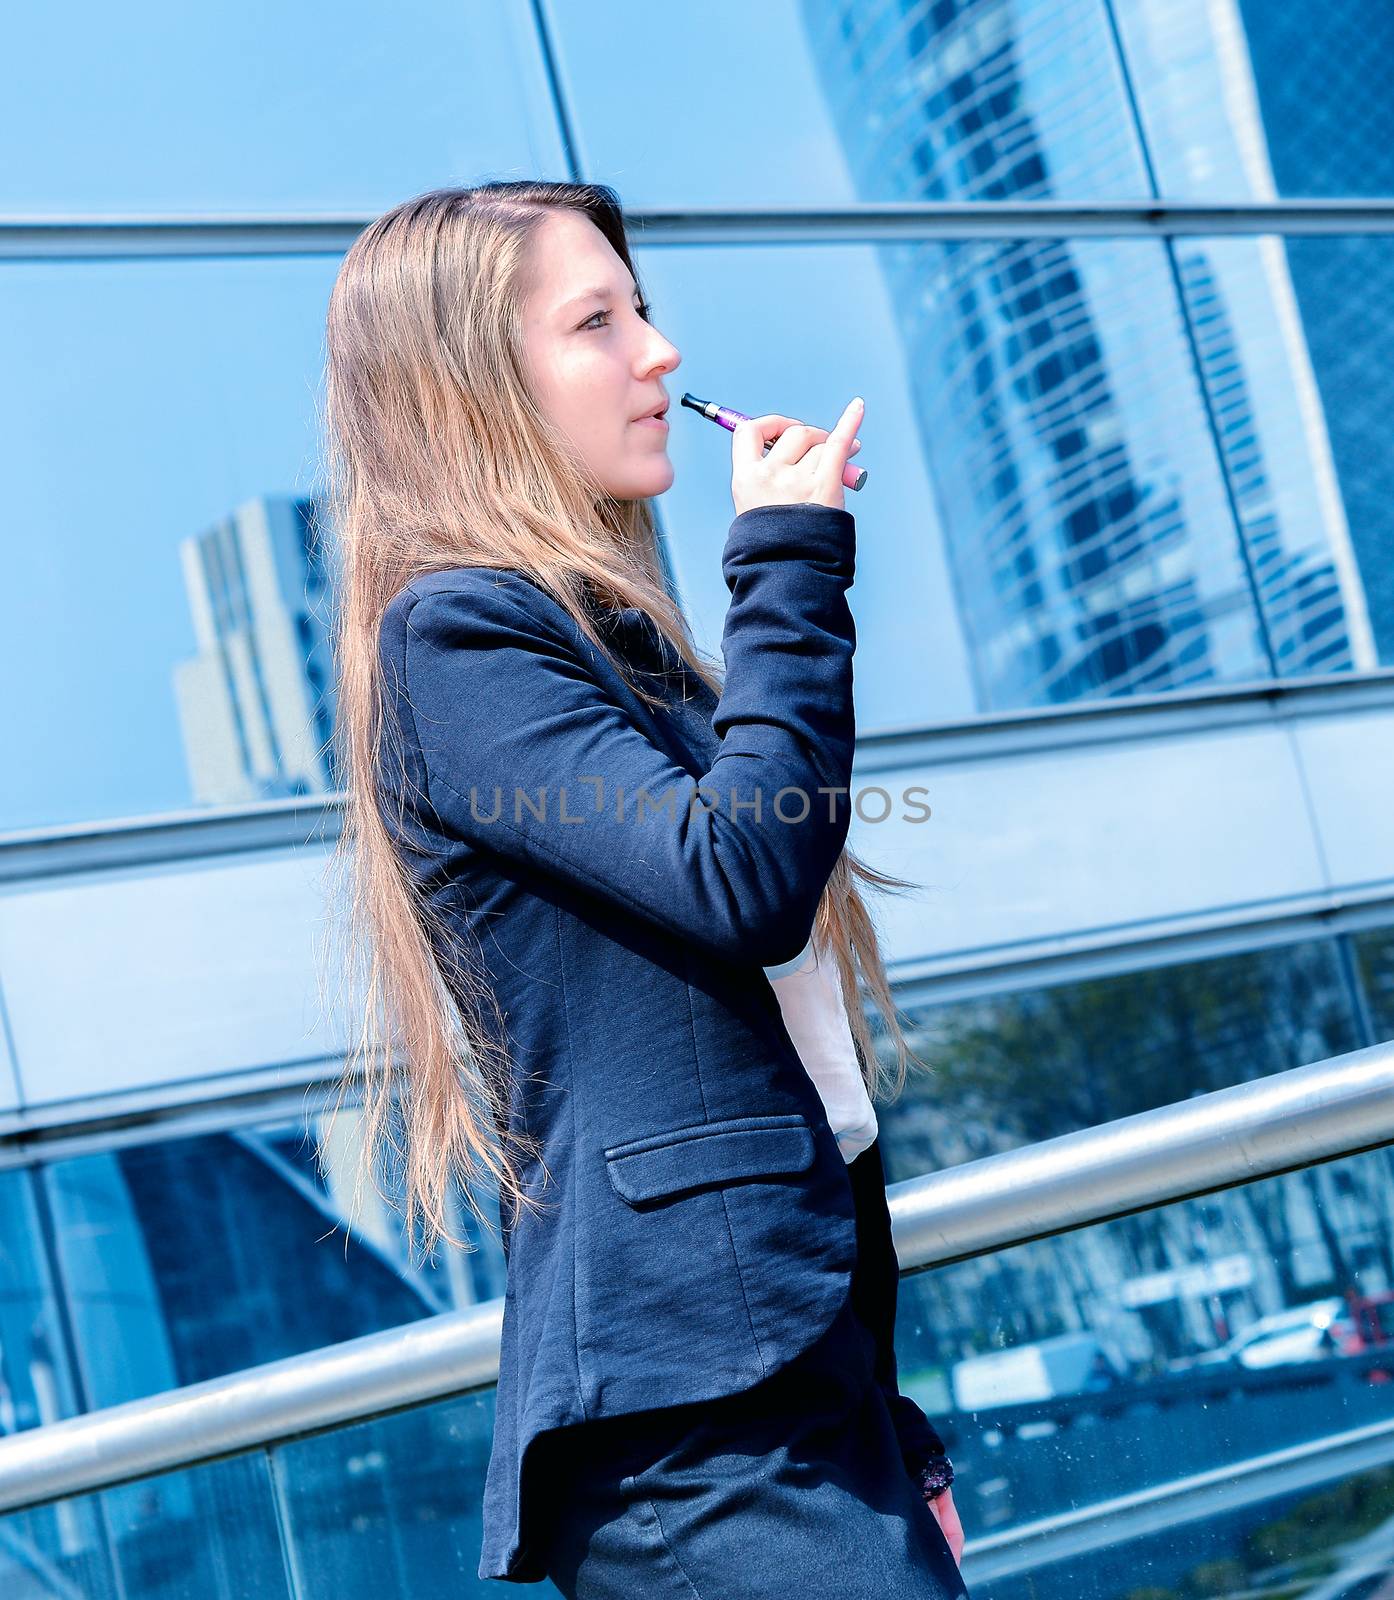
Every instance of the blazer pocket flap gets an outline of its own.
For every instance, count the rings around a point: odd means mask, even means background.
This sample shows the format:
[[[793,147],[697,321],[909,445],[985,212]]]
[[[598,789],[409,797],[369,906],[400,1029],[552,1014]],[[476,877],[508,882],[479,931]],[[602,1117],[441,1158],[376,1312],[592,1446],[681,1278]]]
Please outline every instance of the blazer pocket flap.
[[[604,1153],[611,1184],[622,1198],[632,1204],[715,1183],[800,1172],[810,1167],[815,1155],[814,1131],[799,1113],[774,1113],[693,1125],[606,1148]]]

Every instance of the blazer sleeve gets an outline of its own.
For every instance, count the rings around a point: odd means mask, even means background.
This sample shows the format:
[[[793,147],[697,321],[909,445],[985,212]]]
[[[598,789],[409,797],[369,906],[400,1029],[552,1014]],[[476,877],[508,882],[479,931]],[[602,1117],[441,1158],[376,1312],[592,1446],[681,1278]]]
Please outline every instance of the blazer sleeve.
[[[722,574],[732,597],[723,626],[724,686],[711,720],[720,745],[708,771],[697,778],[657,747],[585,664],[587,642],[561,607],[518,573],[488,568],[460,569],[446,585],[415,592],[406,616],[402,679],[424,772],[425,798],[446,833],[530,867],[729,960],[777,965],[802,949],[849,829],[855,733],[852,666],[856,627],[845,595],[854,578],[855,522],[849,511],[814,504],[754,507],[734,518],[723,554]]]
[[[900,1272],[887,1200],[884,1169],[879,1138],[851,1162],[848,1169],[856,1201],[858,1260],[854,1275],[853,1303],[858,1315],[874,1336],[876,1348],[876,1378],[890,1409],[907,1472],[915,1479],[929,1460],[948,1454],[943,1440],[919,1406],[911,1398],[900,1393],[894,1341]]]

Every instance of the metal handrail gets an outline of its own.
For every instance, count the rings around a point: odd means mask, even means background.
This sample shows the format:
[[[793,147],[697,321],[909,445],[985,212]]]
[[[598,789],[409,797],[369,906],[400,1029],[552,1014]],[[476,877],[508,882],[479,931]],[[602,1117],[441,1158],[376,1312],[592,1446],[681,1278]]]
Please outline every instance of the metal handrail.
[[[887,1192],[901,1271],[917,1271],[1394,1143],[1394,1041],[1276,1074],[890,1186]],[[503,1301],[495,1301],[30,1430],[0,1442],[0,1512],[18,1510],[200,1464],[489,1386],[497,1380]]]

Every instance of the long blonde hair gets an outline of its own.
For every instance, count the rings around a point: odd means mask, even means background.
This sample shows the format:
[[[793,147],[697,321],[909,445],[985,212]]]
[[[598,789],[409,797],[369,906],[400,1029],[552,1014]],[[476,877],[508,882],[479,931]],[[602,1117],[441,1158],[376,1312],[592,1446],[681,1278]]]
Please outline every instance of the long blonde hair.
[[[564,182],[495,181],[429,191],[395,206],[362,230],[344,257],[327,309],[324,431],[328,522],[317,529],[332,549],[337,761],[345,809],[334,866],[349,887],[342,969],[362,1002],[339,1086],[339,1105],[361,1080],[362,1108],[356,1193],[390,1143],[401,1160],[409,1240],[423,1222],[430,1250],[439,1238],[469,1250],[446,1226],[452,1175],[483,1230],[494,1231],[475,1190],[492,1185],[509,1215],[532,1201],[518,1182],[519,1160],[530,1144],[507,1126],[509,1058],[496,999],[434,905],[414,887],[387,821],[377,780],[386,725],[377,636],[384,608],[405,585],[426,572],[473,564],[517,568],[547,588],[597,648],[605,648],[586,610],[586,588],[610,605],[642,607],[688,667],[719,694],[717,663],[697,650],[686,621],[664,584],[651,501],[613,499],[571,452],[533,399],[521,333],[532,235],[551,210],[576,210],[593,221],[638,281],[617,196],[608,186]],[[900,1094],[911,1055],[901,1032],[873,925],[856,882],[898,891],[915,885],[872,869],[844,849],[821,898],[814,934],[834,954],[868,1090],[874,1099]],[[882,1015],[897,1058],[893,1071],[882,1064],[857,993],[859,972]],[[390,1130],[400,1117],[404,1149]]]

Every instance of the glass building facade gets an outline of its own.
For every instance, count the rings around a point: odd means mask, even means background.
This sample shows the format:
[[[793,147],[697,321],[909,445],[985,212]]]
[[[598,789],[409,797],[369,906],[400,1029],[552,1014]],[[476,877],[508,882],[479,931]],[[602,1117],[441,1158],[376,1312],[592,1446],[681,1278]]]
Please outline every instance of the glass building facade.
[[[324,311],[342,250],[371,216],[420,189],[493,177],[572,177],[610,183],[647,229],[636,256],[654,319],[684,355],[667,388],[821,420],[865,395],[857,582],[858,852],[923,887],[877,916],[912,1048],[926,1065],[879,1114],[890,1180],[936,1171],[1394,1038],[1394,450],[1394,237],[1376,225],[1394,203],[1394,12],[1373,0],[778,0],[730,20],[709,9],[575,4],[374,7],[189,13],[153,4],[16,17],[0,179],[0,448],[10,504],[0,619],[0,1437],[501,1297],[503,1258],[460,1200],[455,1221],[479,1246],[417,1262],[387,1195],[350,1219],[354,1120],[341,1117],[322,1171],[305,1103],[336,1077],[355,1003],[334,990],[332,574],[315,545]],[[1142,1596],[1272,1588],[1372,1593],[1394,1489],[1394,1449],[1341,1473],[1320,1466],[1334,1436],[1388,1422],[1394,1233],[1394,1158],[1386,1147],[905,1277],[898,1342],[903,1378],[951,1444],[976,1594]],[[493,1396],[485,1392],[0,1519],[0,1595],[116,1595],[472,1593]],[[708,649],[720,641],[730,469],[720,435],[673,412],[674,488],[656,503],[673,583]],[[930,819],[883,816],[874,802],[920,784]],[[865,207],[927,206],[917,226],[878,231]],[[1349,201],[1347,231],[1310,222],[1326,201]],[[1221,1471],[1225,1493],[1179,1492]]]

